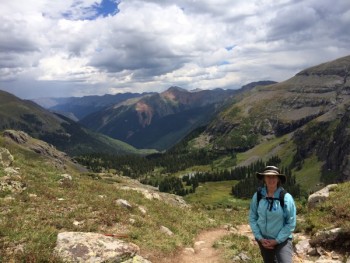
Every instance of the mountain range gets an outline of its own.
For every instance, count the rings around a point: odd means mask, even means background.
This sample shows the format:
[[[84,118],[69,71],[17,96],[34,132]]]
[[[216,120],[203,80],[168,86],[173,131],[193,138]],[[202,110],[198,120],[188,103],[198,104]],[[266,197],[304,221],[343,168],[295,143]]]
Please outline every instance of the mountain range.
[[[187,144],[190,149],[204,149],[229,154],[234,153],[238,154],[237,165],[243,165],[251,163],[258,158],[267,158],[276,154],[282,157],[285,164],[293,168],[305,178],[310,178],[310,174],[321,174],[324,180],[331,178],[339,180],[350,180],[350,137],[349,126],[350,86],[349,81],[350,55],[303,70],[290,79],[279,83],[271,82],[257,82],[237,90],[197,90],[191,92],[178,87],[172,87],[161,93],[139,94],[129,94],[117,101],[101,103],[101,108],[82,118],[79,122],[75,122],[64,116],[52,113],[29,101],[22,100],[6,92],[0,92],[0,107],[1,129],[19,129],[55,145],[71,154],[96,151],[109,151],[117,153],[130,153],[138,151],[125,142],[139,148],[154,148],[160,150],[168,149],[198,127],[202,127],[200,132]],[[124,141],[124,147],[114,145],[122,143],[109,137]],[[321,178],[314,178],[314,186]],[[98,104],[91,101],[90,105]],[[305,170],[308,165],[311,170]]]
[[[153,148],[159,150],[165,150],[172,146],[195,128],[206,125],[212,117],[228,99],[232,96],[259,84],[264,85],[274,83],[269,81],[248,84],[239,90],[224,90],[220,89],[210,90],[196,90],[188,91],[179,87],[171,87],[167,90],[161,93],[129,93],[112,95],[58,98],[46,98],[34,99],[33,101],[53,112],[55,112],[79,123],[91,130],[125,142],[137,148]]]
[[[106,94],[102,96],[92,96],[74,97],[52,98],[41,98],[33,99],[34,102],[47,109],[51,111],[59,113],[68,117],[73,120],[77,121],[92,113],[96,112],[103,109],[107,107],[132,98],[138,98],[149,93],[121,93],[112,95],[110,94]]]
[[[82,119],[80,123],[91,130],[102,133],[116,139],[121,140],[130,144],[137,148],[154,148],[159,150],[163,150],[167,149],[183,138],[187,134],[199,126],[206,125],[215,114],[222,104],[229,99],[232,95],[237,94],[237,90],[224,90],[220,89],[210,90],[206,90],[190,92],[184,89],[177,87],[171,87],[163,92],[144,96],[140,98],[125,101],[89,115]]]
[[[55,114],[43,108],[34,102],[27,100],[23,100],[11,94],[4,91],[0,91],[0,130],[11,129],[24,131],[34,137],[45,141],[56,146],[59,149],[71,155],[78,155],[83,153],[100,152],[115,154],[139,154],[143,152],[125,143],[91,131],[85,128],[68,118],[61,115]]]

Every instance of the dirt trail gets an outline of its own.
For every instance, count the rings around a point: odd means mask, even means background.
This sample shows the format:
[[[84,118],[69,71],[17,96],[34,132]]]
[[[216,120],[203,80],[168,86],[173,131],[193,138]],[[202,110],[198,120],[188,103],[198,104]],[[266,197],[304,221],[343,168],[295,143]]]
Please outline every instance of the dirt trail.
[[[213,248],[213,244],[224,236],[230,234],[229,230],[222,228],[217,229],[207,230],[202,232],[196,237],[193,248],[185,248],[181,250],[179,254],[172,258],[163,258],[159,263],[217,263],[224,262],[221,258],[220,250]]]
[[[240,225],[227,229],[227,227],[219,228],[208,230],[201,232],[196,238],[194,242],[194,246],[190,247],[184,248],[179,251],[172,257],[158,259],[156,262],[159,263],[225,263],[220,250],[213,247],[214,243],[219,240],[226,235],[233,234],[243,235],[249,238],[250,241],[253,246],[258,246],[251,231],[250,227],[246,224],[247,225]],[[293,262],[297,263],[306,262],[312,262],[314,261],[305,260],[301,257],[294,253],[293,258]]]

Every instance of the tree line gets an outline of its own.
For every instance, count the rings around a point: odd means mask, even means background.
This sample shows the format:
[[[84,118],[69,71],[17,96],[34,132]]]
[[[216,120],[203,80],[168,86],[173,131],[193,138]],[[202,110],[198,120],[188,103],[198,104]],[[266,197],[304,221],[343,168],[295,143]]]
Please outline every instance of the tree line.
[[[82,155],[74,158],[80,163],[90,170],[96,172],[103,172],[110,169],[114,169],[124,175],[133,178],[140,178],[147,174],[151,173],[156,169],[161,169],[162,174],[167,174],[174,173],[178,171],[185,170],[186,168],[198,165],[207,165],[220,156],[220,154],[202,149],[200,150],[192,151],[159,153],[146,156],[130,155],[115,155],[100,153],[94,153]]]
[[[141,183],[152,185],[159,188],[160,191],[171,193],[183,196],[195,192],[200,183],[220,181],[226,181],[235,180],[239,181],[232,189],[231,193],[238,198],[250,198],[254,193],[260,183],[257,179],[255,173],[263,170],[266,165],[272,165],[279,166],[281,159],[277,156],[273,156],[266,162],[259,160],[247,166],[236,167],[232,169],[216,170],[205,172],[195,172],[187,174],[181,177],[177,177],[168,175],[196,165],[207,165],[212,163],[212,161],[218,158],[219,153],[211,152],[203,150],[199,150],[191,152],[185,151],[178,148],[163,154],[154,154],[146,156],[139,156],[135,155],[121,156],[94,153],[76,157],[77,161],[85,166],[89,169],[95,172],[103,172],[110,169],[114,169],[124,175],[132,178],[139,179]],[[281,170],[287,177],[287,181],[284,187],[294,196],[300,196],[300,187],[296,183],[295,178],[291,173],[291,169],[282,167]],[[160,170],[159,175],[155,174],[156,169]]]

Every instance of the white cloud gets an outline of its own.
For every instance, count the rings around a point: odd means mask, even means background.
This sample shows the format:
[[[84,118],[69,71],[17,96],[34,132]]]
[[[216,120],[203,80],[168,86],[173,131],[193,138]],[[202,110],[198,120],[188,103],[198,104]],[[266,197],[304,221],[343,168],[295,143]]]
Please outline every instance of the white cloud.
[[[229,0],[146,0],[124,0],[119,3],[117,14],[103,17],[96,8],[103,0],[63,0],[59,1],[41,0],[14,0],[3,2],[0,11],[2,22],[0,26],[0,89],[5,89],[20,96],[33,97],[42,96],[43,91],[38,92],[39,87],[54,96],[87,95],[126,91],[140,92],[147,91],[159,91],[175,84],[188,89],[200,88],[208,89],[220,87],[236,88],[249,82],[268,79],[279,81],[285,80],[304,68],[343,56],[348,55],[350,7],[349,1],[311,0],[298,1],[250,0],[233,1]],[[31,89],[26,86],[31,83]]]

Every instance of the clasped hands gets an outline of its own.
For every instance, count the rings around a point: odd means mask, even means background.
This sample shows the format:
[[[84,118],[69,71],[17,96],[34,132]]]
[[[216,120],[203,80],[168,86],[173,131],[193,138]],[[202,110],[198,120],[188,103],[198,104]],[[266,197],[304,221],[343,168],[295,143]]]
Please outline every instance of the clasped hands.
[[[259,241],[264,248],[269,249],[274,249],[274,247],[278,244],[276,240],[272,239],[260,239]]]

